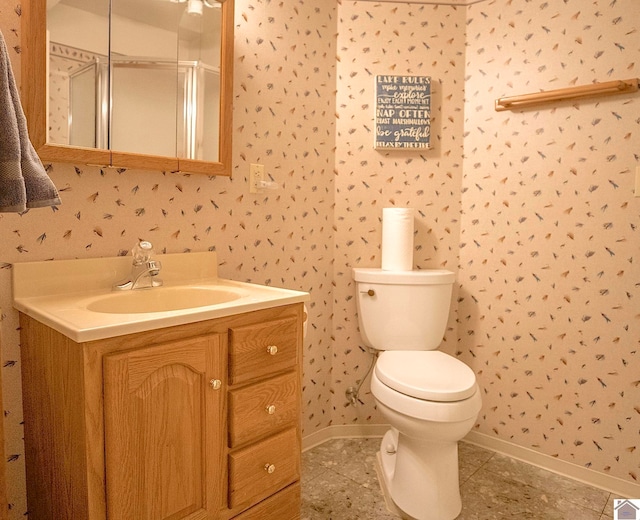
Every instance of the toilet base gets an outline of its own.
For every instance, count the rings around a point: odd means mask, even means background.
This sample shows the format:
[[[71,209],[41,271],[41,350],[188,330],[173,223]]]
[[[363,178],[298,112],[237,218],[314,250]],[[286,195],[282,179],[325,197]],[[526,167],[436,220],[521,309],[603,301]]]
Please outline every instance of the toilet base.
[[[409,438],[392,428],[384,435],[377,458],[377,470],[382,490],[389,510],[407,520],[454,520],[460,513],[462,506],[459,488],[457,442],[426,442],[422,439]]]
[[[391,513],[400,517],[404,520],[416,520],[399,509],[392,499],[386,484],[386,480],[383,475],[381,452],[379,451],[376,456],[376,460],[375,469],[387,510]]]
[[[403,520],[417,520],[408,515],[398,507],[389,494],[389,488],[387,488],[387,484],[382,467],[382,455],[379,451],[376,455],[376,475],[380,484],[380,489],[382,492],[382,498],[384,498],[384,505],[387,506],[387,510],[392,514],[399,516]]]

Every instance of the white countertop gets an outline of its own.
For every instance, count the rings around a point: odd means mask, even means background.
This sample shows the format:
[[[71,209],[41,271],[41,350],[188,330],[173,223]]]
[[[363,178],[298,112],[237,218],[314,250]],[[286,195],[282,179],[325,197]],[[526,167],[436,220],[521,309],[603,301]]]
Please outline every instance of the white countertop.
[[[131,269],[131,256],[123,257],[19,263],[13,265],[14,308],[65,335],[76,342],[85,342],[249,312],[289,304],[309,301],[309,293],[217,278],[217,256],[214,252],[155,255],[162,263],[161,277],[165,286],[151,289],[135,289],[149,293],[173,287],[217,288],[231,290],[239,294],[238,298],[224,303],[163,312],[125,313],[94,312],[87,308],[91,303],[112,293],[112,285],[128,275]]]

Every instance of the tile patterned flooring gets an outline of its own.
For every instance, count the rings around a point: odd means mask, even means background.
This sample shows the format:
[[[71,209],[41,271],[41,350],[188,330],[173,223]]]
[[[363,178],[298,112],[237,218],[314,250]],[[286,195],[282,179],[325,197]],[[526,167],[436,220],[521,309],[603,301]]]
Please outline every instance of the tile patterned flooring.
[[[613,520],[613,499],[619,497],[603,491],[462,441],[459,448],[460,478],[463,509],[457,520],[531,519],[539,520]],[[378,482],[375,469],[375,459],[381,439],[377,438],[359,439],[333,439],[304,452],[302,458],[302,520],[395,520],[399,518],[387,510]]]

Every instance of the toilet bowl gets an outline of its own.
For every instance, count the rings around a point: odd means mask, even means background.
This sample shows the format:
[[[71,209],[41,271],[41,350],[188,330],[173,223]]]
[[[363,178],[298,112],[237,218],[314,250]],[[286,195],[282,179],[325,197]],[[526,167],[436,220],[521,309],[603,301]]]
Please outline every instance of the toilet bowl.
[[[474,372],[461,361],[437,349],[443,338],[449,311],[454,274],[444,270],[430,270],[394,272],[377,269],[353,269],[357,290],[358,319],[363,340],[370,347],[380,351],[371,379],[371,390],[378,409],[391,427],[383,438],[378,456],[378,470],[383,490],[391,509],[405,518],[420,520],[453,520],[462,509],[459,487],[457,442],[471,430],[481,408],[481,397]]]
[[[462,507],[459,490],[457,442],[471,430],[481,408],[481,397],[472,371],[460,361],[439,351],[391,351],[380,355],[372,376],[371,389],[379,411],[393,428],[383,438],[379,458],[380,472],[389,495],[406,518],[447,520],[457,517]],[[424,372],[423,385],[420,385],[417,377],[420,372]],[[446,374],[451,374],[451,379],[447,381]]]

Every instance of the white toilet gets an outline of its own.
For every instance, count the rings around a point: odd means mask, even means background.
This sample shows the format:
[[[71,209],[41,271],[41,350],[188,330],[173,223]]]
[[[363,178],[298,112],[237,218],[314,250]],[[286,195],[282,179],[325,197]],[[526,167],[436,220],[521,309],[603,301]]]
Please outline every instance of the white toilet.
[[[458,359],[437,350],[445,333],[455,275],[451,271],[441,270],[388,271],[374,268],[353,268],[353,277],[356,282],[358,318],[362,337],[366,345],[380,351],[371,379],[371,389],[378,408],[392,427],[384,436],[378,458],[383,489],[403,517],[419,520],[452,520],[458,516],[462,507],[459,489],[457,442],[471,430],[481,408],[481,398],[474,372]]]

